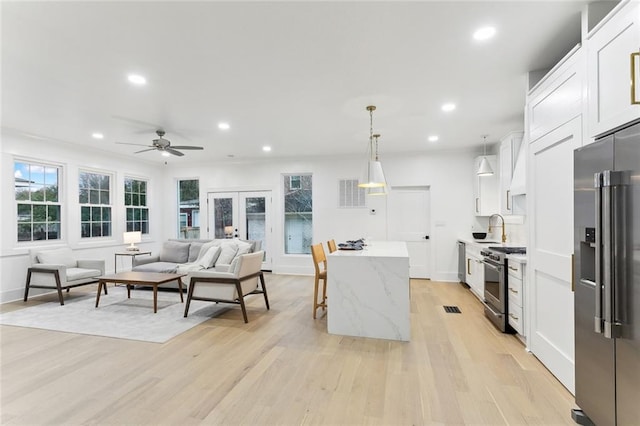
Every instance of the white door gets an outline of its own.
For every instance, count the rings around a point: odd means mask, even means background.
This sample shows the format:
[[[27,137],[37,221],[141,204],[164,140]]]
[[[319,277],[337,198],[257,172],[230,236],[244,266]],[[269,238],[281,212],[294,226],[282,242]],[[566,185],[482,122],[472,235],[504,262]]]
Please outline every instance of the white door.
[[[267,270],[271,269],[272,226],[271,221],[271,191],[256,191],[254,192],[221,192],[208,194],[208,238],[237,238],[248,240],[261,241],[261,248],[265,253],[262,268]]]
[[[530,144],[529,156],[531,190],[528,212],[531,219],[529,257],[526,306],[525,311],[529,311],[529,329],[527,333],[530,349],[563,384],[570,391],[574,393],[574,301],[571,284],[572,277],[573,229],[573,151],[582,145],[581,117],[578,117]]]
[[[392,187],[387,200],[387,218],[388,240],[406,241],[410,259],[410,278],[419,278],[426,279],[430,278],[430,242],[429,238],[430,226],[430,196],[429,187]]]

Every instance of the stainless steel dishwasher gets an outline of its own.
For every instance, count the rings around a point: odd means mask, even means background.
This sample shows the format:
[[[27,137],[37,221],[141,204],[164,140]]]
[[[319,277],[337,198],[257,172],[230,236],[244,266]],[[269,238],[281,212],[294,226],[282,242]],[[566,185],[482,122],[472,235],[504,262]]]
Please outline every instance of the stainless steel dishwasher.
[[[466,246],[464,242],[458,240],[458,278],[460,283],[465,283],[466,269],[465,256],[466,258]]]

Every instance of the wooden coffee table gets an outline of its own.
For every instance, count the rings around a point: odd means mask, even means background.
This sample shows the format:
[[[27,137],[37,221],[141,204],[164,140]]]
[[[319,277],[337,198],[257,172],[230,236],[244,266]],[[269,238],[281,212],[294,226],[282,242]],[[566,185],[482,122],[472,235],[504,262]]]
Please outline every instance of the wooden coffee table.
[[[181,302],[184,303],[181,278],[187,274],[160,273],[148,272],[141,272],[127,271],[98,277],[98,289],[96,301],[96,308],[98,307],[102,288],[106,286],[110,282],[124,284],[127,286],[127,290],[128,298],[130,298],[131,289],[133,285],[144,285],[153,287],[153,303],[154,313],[157,313],[157,293],[159,285],[178,280],[179,293]]]

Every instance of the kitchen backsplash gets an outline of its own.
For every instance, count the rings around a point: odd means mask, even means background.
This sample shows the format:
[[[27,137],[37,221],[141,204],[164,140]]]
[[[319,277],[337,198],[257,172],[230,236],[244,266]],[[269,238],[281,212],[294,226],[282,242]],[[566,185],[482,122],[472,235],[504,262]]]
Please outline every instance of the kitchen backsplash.
[[[505,231],[507,238],[506,244],[513,245],[527,246],[528,239],[527,230],[526,216],[505,216]],[[491,221],[494,225],[491,233],[488,233],[486,239],[488,240],[501,241],[501,223],[499,218],[495,218]],[[487,232],[488,226],[488,218],[482,217],[477,217],[473,226],[472,232]]]

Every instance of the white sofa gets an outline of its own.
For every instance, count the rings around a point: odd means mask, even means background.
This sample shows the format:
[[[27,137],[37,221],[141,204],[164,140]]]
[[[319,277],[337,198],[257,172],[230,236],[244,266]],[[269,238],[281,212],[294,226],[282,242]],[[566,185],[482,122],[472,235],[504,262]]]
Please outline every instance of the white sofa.
[[[149,272],[182,273],[203,270],[210,270],[220,272],[225,272],[229,270],[232,264],[239,255],[260,251],[261,241],[248,241],[236,239],[193,240],[179,239],[170,239],[163,244],[160,254],[155,256],[145,257],[140,256],[133,259],[132,271]]]
[[[95,283],[105,270],[105,260],[76,259],[71,249],[67,247],[53,249],[30,249],[31,268],[28,268],[25,288],[24,301],[27,301],[30,288],[57,289],[60,304],[65,305],[61,290],[68,290],[74,287]],[[105,294],[108,292],[105,285]]]

